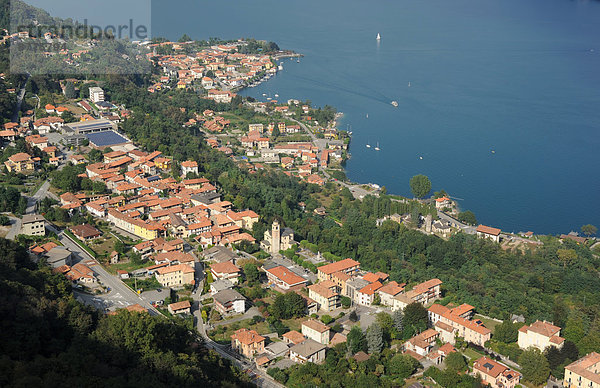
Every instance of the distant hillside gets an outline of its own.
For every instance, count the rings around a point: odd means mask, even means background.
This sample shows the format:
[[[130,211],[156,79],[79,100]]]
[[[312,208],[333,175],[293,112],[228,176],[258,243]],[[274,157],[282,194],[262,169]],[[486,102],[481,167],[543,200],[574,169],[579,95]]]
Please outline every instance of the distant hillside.
[[[14,24],[17,25],[29,25],[35,22],[42,24],[51,25],[62,21],[62,19],[53,17],[45,10],[32,6],[20,0],[0,0],[0,28],[8,29],[11,33],[16,31],[10,31],[11,23],[11,12]],[[11,3],[13,7],[11,11]]]

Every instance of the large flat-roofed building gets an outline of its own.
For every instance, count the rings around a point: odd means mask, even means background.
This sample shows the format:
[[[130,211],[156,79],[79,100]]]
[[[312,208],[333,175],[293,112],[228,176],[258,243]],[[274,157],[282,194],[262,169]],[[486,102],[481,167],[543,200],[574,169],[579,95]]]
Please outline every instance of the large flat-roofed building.
[[[96,132],[84,134],[89,141],[91,146],[98,148],[108,147],[130,143],[130,140],[118,133],[112,130],[108,130],[106,131]]]
[[[600,388],[600,354],[593,352],[570,364],[565,367],[564,381],[563,385],[568,388]]]
[[[105,131],[117,129],[117,125],[113,122],[109,120],[105,119],[96,119],[94,120],[89,120],[81,122],[71,123],[67,124],[62,127],[63,134],[86,134]]]

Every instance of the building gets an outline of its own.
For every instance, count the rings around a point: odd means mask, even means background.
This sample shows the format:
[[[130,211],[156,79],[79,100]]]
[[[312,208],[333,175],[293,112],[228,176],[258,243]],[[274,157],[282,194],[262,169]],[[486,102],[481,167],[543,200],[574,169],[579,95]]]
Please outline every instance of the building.
[[[228,280],[215,280],[217,281],[213,281],[210,285],[210,291],[211,295],[213,295],[221,291],[231,289],[234,287],[233,283],[232,283]]]
[[[232,289],[227,289],[218,292],[213,296],[215,303],[215,307],[218,312],[223,315],[241,314],[245,312],[245,303],[246,299],[240,294],[236,291]]]
[[[447,341],[454,344],[454,338],[457,336],[463,337],[465,341],[473,343],[482,347],[491,337],[491,330],[485,327],[481,321],[475,321],[464,318],[465,315],[470,313],[467,308],[461,307],[462,305],[455,309],[450,309],[439,304],[434,304],[428,310],[429,319],[435,330],[440,332],[441,336]]]
[[[405,295],[409,298],[416,302],[420,303],[424,305],[441,297],[441,287],[442,281],[438,279],[431,279],[427,281],[416,285],[415,285],[412,290],[406,292]]]
[[[68,135],[74,134],[77,135],[83,135],[100,132],[106,131],[117,130],[117,125],[113,122],[109,120],[105,119],[94,119],[85,121],[66,124],[62,127],[63,134]]]
[[[70,266],[72,262],[72,253],[67,249],[61,246],[54,247],[44,254],[46,261],[51,267],[56,268],[63,266]]]
[[[190,314],[191,312],[191,304],[189,300],[185,300],[187,301],[183,301],[169,304],[168,307],[168,311],[172,314]]]
[[[195,284],[194,275],[195,270],[186,264],[177,264],[177,265],[161,267],[155,270],[155,276],[158,282],[165,287],[174,287],[183,286],[187,284]]]
[[[404,290],[404,285],[400,285],[395,281],[391,281],[383,286],[377,290],[381,300],[381,304],[392,307],[393,305],[393,298],[399,294]]]
[[[298,344],[302,342],[307,338],[299,332],[294,330],[292,330],[282,335],[282,339],[285,343],[290,344],[294,344],[294,345]]]
[[[491,227],[483,225],[479,225],[476,230],[477,236],[479,237],[488,238],[492,240],[493,241],[498,242],[500,241],[500,237],[501,229]]]
[[[332,280],[333,274],[337,272],[342,272],[351,276],[357,273],[360,268],[360,263],[354,260],[349,258],[332,263],[318,267],[318,278],[320,281],[327,280]]]
[[[600,354],[593,352],[566,366],[565,371],[563,385],[567,388],[600,388]]]
[[[256,331],[243,328],[236,331],[231,337],[231,345],[232,349],[248,358],[253,358],[254,355],[262,353],[264,350],[265,337],[260,336]]]
[[[290,249],[295,242],[294,239],[294,234],[293,230],[289,228],[285,228],[281,230],[279,222],[276,220],[273,222],[271,230],[265,231],[264,235],[264,239],[261,243],[261,248],[267,252],[274,254],[278,254],[280,250],[285,250]]]
[[[94,227],[88,224],[83,224],[81,225],[74,226],[70,228],[71,232],[78,238],[83,241],[90,240],[101,236],[101,232]]]
[[[5,163],[6,168],[10,172],[18,172],[31,171],[35,170],[35,162],[29,154],[25,153],[16,153],[8,158],[8,159]]]
[[[283,290],[288,290],[292,288],[299,288],[303,286],[307,283],[307,280],[296,274],[290,270],[285,267],[281,266],[278,266],[264,270],[270,283],[275,285]]]
[[[196,161],[183,161],[185,162],[181,162],[181,172],[184,177],[189,173],[199,174],[198,173],[198,165]]]
[[[340,307],[340,294],[336,291],[336,287],[334,283],[330,281],[322,281],[316,284],[308,286],[309,292],[309,298],[313,300],[317,303],[317,309],[324,311],[331,311],[335,309]]]
[[[483,382],[489,385],[493,388],[513,388],[519,384],[521,377],[520,373],[512,370],[504,365],[484,356],[475,361],[473,365],[473,376],[479,376],[483,381]]]
[[[308,321],[303,322],[301,326],[302,334],[308,338],[325,345],[329,344],[330,336],[330,327],[318,321],[313,319],[306,320]]]
[[[382,284],[378,281],[369,284],[360,289],[355,295],[356,297],[355,301],[360,305],[369,306],[374,302],[374,298],[377,290],[381,288]]]
[[[436,344],[436,340],[439,336],[439,334],[436,330],[428,329],[423,332],[411,338],[403,345],[405,350],[413,351],[421,356],[426,356],[433,348]]]
[[[212,276],[213,274],[214,279],[227,280],[231,281],[233,284],[237,284],[238,282],[241,271],[241,269],[236,266],[230,261],[226,261],[226,262],[210,264],[210,269]]]
[[[45,221],[44,217],[38,214],[25,214],[22,219],[22,225],[21,234],[33,236],[45,236]]]
[[[311,339],[306,339],[305,341],[290,348],[290,359],[293,361],[298,362],[303,364],[307,362],[312,362],[316,364],[320,364],[325,360],[325,356],[326,346]]]
[[[543,322],[538,320],[529,326],[526,325],[521,327],[518,332],[518,344],[520,348],[525,349],[532,347],[537,348],[543,352],[547,347],[554,346],[558,348],[562,347],[564,343],[564,338],[560,337],[560,332],[561,328],[544,321]]]
[[[99,87],[90,87],[89,90],[89,97],[92,102],[96,103],[105,101],[105,98],[103,89]]]

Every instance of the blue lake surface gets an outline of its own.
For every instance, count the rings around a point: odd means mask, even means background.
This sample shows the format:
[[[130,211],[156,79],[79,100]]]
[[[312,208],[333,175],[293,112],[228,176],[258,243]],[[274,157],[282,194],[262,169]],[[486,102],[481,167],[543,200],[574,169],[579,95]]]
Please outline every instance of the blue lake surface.
[[[410,196],[408,181],[412,175],[425,174],[431,178],[434,190],[444,189],[459,199],[460,208],[474,211],[480,222],[514,232],[532,230],[538,233],[560,233],[578,229],[586,223],[600,224],[600,1],[538,0],[414,0],[242,1],[179,1],[152,1],[152,35],[178,39],[184,32],[196,39],[253,37],[277,42],[281,47],[305,54],[300,62],[284,60],[284,70],[265,84],[242,93],[262,99],[262,94],[280,94],[279,100],[308,99],[317,105],[330,104],[345,114],[338,127],[354,131],[346,174],[356,182],[373,182],[387,187],[389,192]],[[366,147],[367,143],[381,146],[379,153]],[[375,39],[378,32],[382,37],[380,44]],[[398,109],[389,103],[398,100]]]

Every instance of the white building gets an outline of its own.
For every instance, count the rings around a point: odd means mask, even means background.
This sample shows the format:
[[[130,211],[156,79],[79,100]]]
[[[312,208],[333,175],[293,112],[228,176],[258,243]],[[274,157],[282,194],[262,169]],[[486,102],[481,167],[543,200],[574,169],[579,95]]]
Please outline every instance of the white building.
[[[537,348],[543,352],[547,347],[554,346],[558,348],[561,348],[565,340],[560,335],[561,328],[544,321],[537,321],[529,326],[526,325],[520,328],[518,334],[518,344],[520,348],[525,349],[532,347]]]
[[[91,87],[90,86],[89,91],[90,100],[95,103],[105,101],[105,98],[103,89],[99,87]]]

